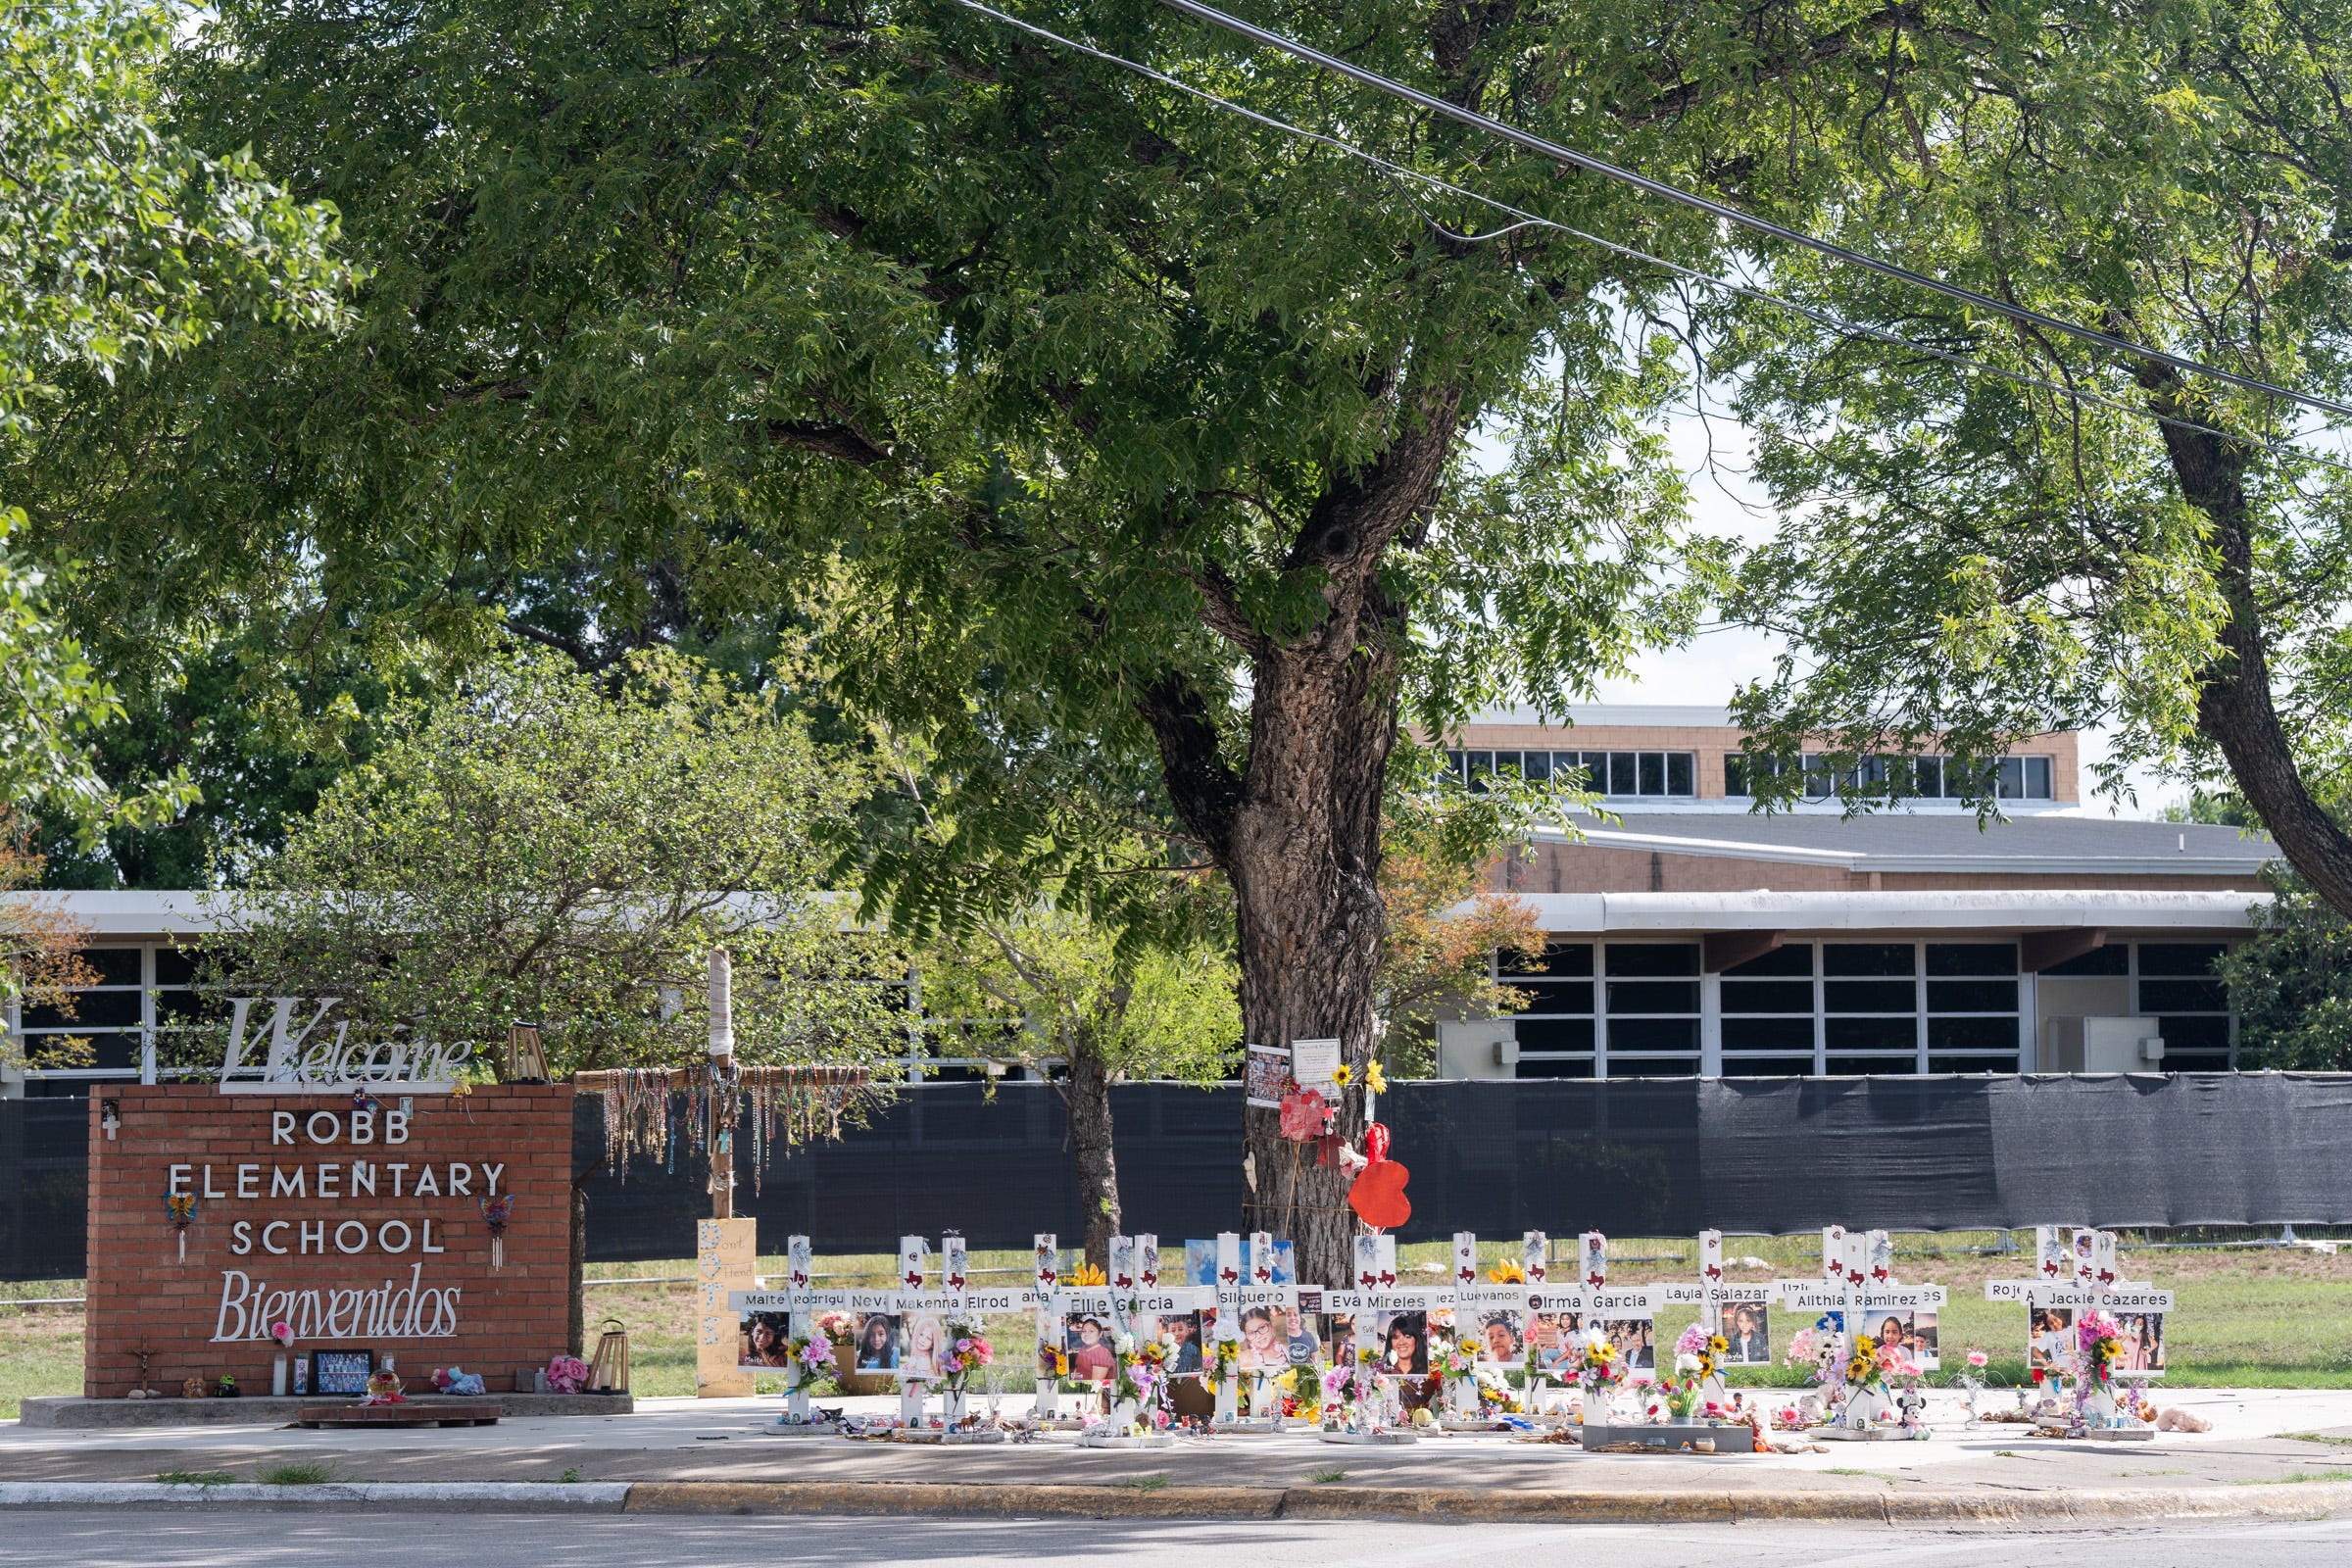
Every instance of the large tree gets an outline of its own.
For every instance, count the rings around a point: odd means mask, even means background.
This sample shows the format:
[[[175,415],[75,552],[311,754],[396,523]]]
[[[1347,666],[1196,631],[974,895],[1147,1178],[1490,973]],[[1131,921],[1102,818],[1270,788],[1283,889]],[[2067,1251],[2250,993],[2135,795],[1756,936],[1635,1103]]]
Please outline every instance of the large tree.
[[[160,70],[179,12],[148,0],[90,0],[86,3],[12,5],[0,19],[0,801],[16,808],[39,803],[85,835],[106,822],[156,823],[188,798],[183,777],[171,767],[127,778],[95,766],[86,746],[92,731],[122,711],[118,693],[58,611],[58,567],[72,557],[24,554],[25,466],[37,466],[69,401],[68,384],[137,376],[205,341],[225,322],[256,318],[317,325],[336,318],[346,272],[330,253],[332,210],[292,200],[242,156],[215,157],[160,127]],[[11,854],[28,823],[7,823]]]
[[[2102,784],[2120,792],[2134,762],[2241,796],[2318,897],[2352,912],[2352,839],[2326,802],[2340,795],[2352,663],[2352,480],[2328,418],[2274,395],[1938,298],[1840,264],[1790,255],[1778,261],[1773,282],[1839,318],[1831,323],[1748,300],[1712,321],[1716,368],[1739,389],[1733,405],[1759,434],[1759,471],[1787,513],[1783,534],[1749,562],[1736,609],[1789,639],[1779,672],[1742,697],[1770,751],[1819,750],[1825,733],[1844,765],[1869,751],[1955,750],[1985,758],[2039,728],[2105,724],[2116,740]],[[2333,399],[2352,399],[2352,7],[2341,0],[2138,1],[2008,17],[2006,54],[1977,102],[1942,107],[1891,74],[1879,115],[1915,132],[1886,142],[1831,231],[1866,248],[1902,233],[1910,256],[1984,293],[2239,374]],[[1971,40],[1929,31],[1912,42],[1928,53],[1974,52]],[[1874,789],[1902,794],[1899,768]]]
[[[303,193],[335,199],[368,276],[358,329],[325,344],[257,330],[193,363],[170,389],[85,389],[35,525],[99,559],[154,551],[186,594],[303,560],[355,626],[399,617],[458,638],[533,619],[551,582],[604,632],[661,617],[758,628],[814,605],[841,698],[920,737],[933,754],[950,839],[869,857],[865,888],[918,922],[1009,908],[1045,880],[1117,905],[1110,842],[1172,822],[1175,863],[1215,868],[1232,887],[1248,1037],[1337,1036],[1359,1070],[1375,1044],[1383,804],[1397,748],[1510,693],[1557,704],[1690,621],[1690,600],[1656,588],[1676,557],[1682,482],[1656,433],[1679,383],[1681,300],[1668,273],[1389,172],[940,0],[817,6],[428,0],[395,7],[226,0],[179,83],[190,125],[242,139]],[[1887,84],[1910,80],[1931,122],[2018,66],[2009,4],[1949,20],[1880,0],[1378,1],[1345,10],[1260,5],[1257,16],[1441,95],[1802,223],[1855,191],[1911,139]],[[1092,0],[1029,14],[1203,87],[1688,265],[1715,266],[1726,230],[1137,0]],[[1335,1166],[1303,1196],[1302,1267],[1343,1270],[1348,1230]],[[159,598],[97,585],[80,612],[145,628]],[[1248,1115],[1258,1168],[1277,1158],[1273,1114]]]

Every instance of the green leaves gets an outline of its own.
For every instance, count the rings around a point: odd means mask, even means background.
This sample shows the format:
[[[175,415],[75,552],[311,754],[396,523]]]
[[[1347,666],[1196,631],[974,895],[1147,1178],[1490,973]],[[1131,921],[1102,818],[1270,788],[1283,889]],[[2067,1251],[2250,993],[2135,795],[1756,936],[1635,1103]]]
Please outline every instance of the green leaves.
[[[437,1038],[498,1042],[512,1021],[538,1022],[559,1069],[677,1062],[704,1049],[705,963],[710,948],[728,947],[736,968],[738,1054],[746,1060],[882,1059],[904,1051],[894,980],[905,973],[890,945],[847,928],[848,907],[823,893],[821,837],[869,785],[855,758],[813,744],[805,722],[729,689],[707,669],[670,655],[633,657],[610,690],[550,655],[527,653],[487,665],[453,700],[397,704],[375,756],[332,786],[279,853],[259,862],[244,902],[221,901],[229,935],[206,949],[218,980],[238,992],[344,997],[346,1010],[378,1026],[411,1022]]]
[[[1786,634],[1790,656],[1741,697],[1740,711],[1783,750],[1824,733],[1849,754],[1949,731],[1956,744],[1988,755],[2017,735],[2100,723],[2116,740],[2106,787],[2120,793],[2124,766],[2143,761],[2208,780],[2227,770],[2199,708],[2236,663],[2230,639],[2246,629],[2268,652],[2297,759],[2329,769],[2344,735],[2329,681],[2341,661],[2347,475],[2313,456],[2340,445],[2283,404],[1963,312],[1814,257],[1768,257],[1772,284],[1914,349],[1746,301],[1709,313],[1718,368],[1741,387],[1735,407],[1759,437],[1757,469],[1787,517],[1779,537],[1744,563],[1733,613]],[[1830,219],[1838,239],[2009,300],[2245,373],[2340,398],[2347,389],[2348,282],[2339,236],[2352,144],[2329,91],[2351,66],[2352,10],[2320,4],[2146,4],[2094,14],[1995,6],[1974,22],[1917,31],[1919,70],[1886,81],[1883,109],[1852,147],[1853,180]],[[2219,427],[2243,482],[2215,483],[2190,425]],[[2243,521],[2253,534],[2246,569],[2224,562],[2224,539]]]
[[[87,753],[91,732],[122,711],[113,687],[63,624],[51,574],[28,561],[71,564],[74,553],[53,551],[46,513],[31,520],[18,505],[27,488],[23,469],[54,428],[71,380],[113,386],[123,373],[144,373],[199,345],[232,318],[326,326],[337,320],[350,272],[329,253],[335,230],[332,210],[297,203],[263,178],[246,153],[214,158],[159,129],[157,74],[178,14],[138,0],[99,0],[95,5],[14,5],[0,19],[0,799],[42,804],[91,833],[104,823],[146,825],[168,818],[191,795],[183,777],[168,773],[119,790],[104,780]]]

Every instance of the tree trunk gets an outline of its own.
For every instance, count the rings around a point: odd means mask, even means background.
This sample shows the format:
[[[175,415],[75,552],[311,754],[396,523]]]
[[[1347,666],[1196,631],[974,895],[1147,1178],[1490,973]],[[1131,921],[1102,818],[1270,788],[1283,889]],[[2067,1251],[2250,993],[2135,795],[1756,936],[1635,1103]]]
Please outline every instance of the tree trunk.
[[[1157,734],[1168,794],[1188,826],[1213,853],[1235,890],[1244,1039],[1277,1047],[1298,1039],[1336,1038],[1359,1084],[1374,1048],[1374,988],[1386,924],[1377,879],[1387,765],[1398,729],[1403,612],[1379,587],[1379,566],[1390,543],[1421,531],[1458,429],[1460,392],[1444,387],[1406,402],[1405,425],[1376,463],[1334,477],[1304,522],[1285,564],[1293,579],[1312,585],[1327,607],[1317,624],[1283,638],[1260,630],[1220,577],[1201,575],[1204,621],[1247,653],[1252,667],[1249,758],[1238,773],[1219,756],[1220,736],[1206,703],[1175,673],[1146,692],[1140,706]],[[1338,1285],[1351,1280],[1355,1221],[1342,1169],[1282,1137],[1276,1110],[1245,1109],[1244,1143],[1254,1183],[1245,1200],[1244,1227],[1293,1239],[1300,1280]],[[1334,1132],[1352,1143],[1365,1125],[1360,1088],[1343,1094]]]
[[[1343,662],[1280,655],[1257,662],[1250,766],[1226,866],[1237,896],[1241,1007],[1246,1040],[1271,1045],[1335,1036],[1359,1084],[1374,1048],[1374,987],[1386,923],[1377,882],[1386,765],[1396,732],[1394,656],[1360,650]],[[1351,1281],[1356,1217],[1347,1203],[1348,1181],[1339,1163],[1317,1164],[1314,1147],[1285,1139],[1275,1110],[1245,1110],[1245,1145],[1254,1172],[1254,1189],[1246,1200],[1244,1230],[1263,1230],[1295,1241],[1299,1279],[1337,1285]],[[1365,1123],[1361,1093],[1343,1093],[1335,1132],[1349,1143],[1359,1143]]]
[[[566,1342],[568,1353],[576,1357],[585,1356],[584,1272],[587,1238],[587,1200],[584,1186],[606,1165],[609,1155],[601,1153],[592,1164],[573,1178],[569,1191],[569,1259],[566,1312]]]
[[[1114,1152],[1109,1068],[1102,1054],[1089,1043],[1070,1051],[1065,1098],[1080,1200],[1085,1216],[1084,1249],[1087,1263],[1108,1274],[1110,1238],[1121,1231],[1122,1215]]]
[[[2224,654],[2199,674],[2197,727],[2219,748],[2241,793],[2259,815],[2297,873],[2338,913],[2352,918],[2352,839],[2308,791],[2275,708],[2255,567],[2252,534],[2243,480],[2247,450],[2216,434],[2172,423],[2161,426],[2176,476],[2185,498],[2211,520],[2221,587],[2230,609],[2221,636]],[[2138,372],[2159,413],[2209,423],[2176,372],[2153,365]]]

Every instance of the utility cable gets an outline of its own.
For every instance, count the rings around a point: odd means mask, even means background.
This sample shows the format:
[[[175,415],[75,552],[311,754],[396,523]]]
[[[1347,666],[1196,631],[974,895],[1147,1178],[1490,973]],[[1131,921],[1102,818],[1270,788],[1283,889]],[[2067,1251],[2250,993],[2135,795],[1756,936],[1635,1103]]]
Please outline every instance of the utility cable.
[[[2301,392],[2148,346],[1983,293],[1852,249],[1556,143],[1192,0],[1160,0],[1170,8],[1451,120],[1561,164],[1607,177],[1713,217],[2001,316],[2172,368],[2293,401],[2323,413],[2352,417],[2352,405]]]
[[[2045,391],[2076,404],[2083,404],[2352,473],[2352,464],[2285,441],[2250,436],[2192,419],[2163,414],[2032,372],[2004,367],[1906,337],[1886,329],[1842,318],[1830,312],[1746,283],[1705,272],[1562,222],[1393,161],[1343,139],[1293,123],[1210,92],[1158,70],[1056,32],[975,0],[955,0],[956,4],[1051,42],[1141,75],[1271,129],[1330,148],[1391,174],[1465,199],[1516,220],[1506,226],[1475,234],[1455,233],[1422,213],[1422,219],[1454,243],[1484,243],[1532,226],[1549,229],[1621,257],[1660,269],[1689,281],[1789,312],[1837,333],[1868,338],[1928,357],[1977,374],[1996,376]]]

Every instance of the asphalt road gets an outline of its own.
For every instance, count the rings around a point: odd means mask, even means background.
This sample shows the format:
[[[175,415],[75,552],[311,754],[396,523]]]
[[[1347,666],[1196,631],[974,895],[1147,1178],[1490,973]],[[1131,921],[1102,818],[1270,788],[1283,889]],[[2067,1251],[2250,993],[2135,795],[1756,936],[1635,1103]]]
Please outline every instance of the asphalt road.
[[[1283,1568],[1489,1568],[1548,1558],[1597,1560],[1615,1568],[2001,1568],[2030,1558],[2056,1557],[2072,1568],[2334,1568],[2352,1558],[2352,1520],[2033,1535],[1888,1530],[1882,1527],[1766,1527],[1454,1526],[1395,1523],[1039,1522],[849,1518],[809,1519],[365,1513],[342,1517],[223,1509],[186,1512],[24,1511],[0,1515],[0,1565],[50,1568],[411,1568],[443,1561],[482,1568],[685,1568],[761,1560],[859,1568],[949,1562],[1008,1565],[1085,1561],[1107,1568],[1231,1568],[1242,1557],[1274,1553]]]

